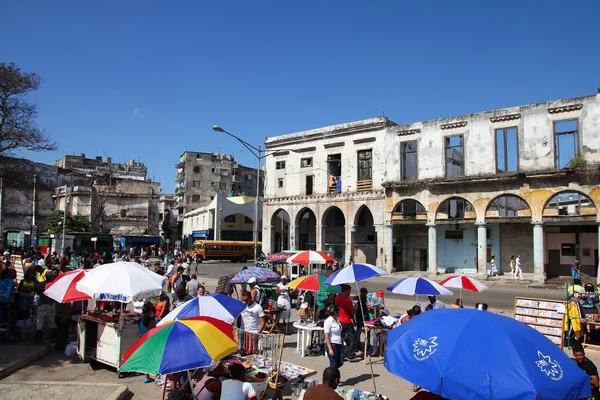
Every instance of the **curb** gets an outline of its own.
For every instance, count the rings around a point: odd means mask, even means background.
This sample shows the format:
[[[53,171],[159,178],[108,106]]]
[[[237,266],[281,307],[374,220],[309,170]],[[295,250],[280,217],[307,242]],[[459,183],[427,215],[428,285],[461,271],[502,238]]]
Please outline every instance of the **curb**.
[[[114,388],[114,390],[107,395],[106,400],[123,400],[129,393],[128,386],[120,384],[94,383],[88,382],[79,382],[57,381],[12,381],[4,384],[28,386],[35,385],[43,385],[47,386],[52,385],[63,386],[73,386],[82,387],[83,390],[87,390],[87,388],[103,388],[100,390],[104,390]],[[3,385],[0,381],[0,387]]]
[[[53,351],[53,346],[46,346],[48,347],[43,347],[34,353],[22,359],[20,359],[6,367],[0,370],[0,380],[1,380],[11,375],[17,371],[25,367],[29,364],[36,360],[45,356]]]

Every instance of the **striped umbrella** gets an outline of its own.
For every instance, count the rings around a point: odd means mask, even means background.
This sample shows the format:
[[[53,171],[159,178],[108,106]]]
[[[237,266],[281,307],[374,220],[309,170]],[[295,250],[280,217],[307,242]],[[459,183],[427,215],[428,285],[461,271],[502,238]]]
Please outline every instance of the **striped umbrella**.
[[[280,275],[271,270],[266,268],[256,267],[251,267],[246,269],[239,272],[232,278],[231,283],[237,284],[246,283],[250,278],[254,277],[257,281],[262,283],[269,282],[280,282]]]
[[[326,254],[322,252],[317,251],[307,250],[298,253],[287,259],[288,264],[302,264],[306,265],[313,264],[327,264],[335,262],[335,260]]]
[[[439,284],[426,278],[418,277],[410,277],[408,278],[404,278],[397,281],[388,287],[387,290],[395,294],[416,295],[418,301],[418,295],[427,295],[431,296],[446,295],[452,295],[452,292]]]
[[[475,279],[464,276],[452,276],[447,278],[440,282],[440,285],[445,287],[458,288],[460,289],[460,293],[459,298],[463,299],[462,298],[462,291],[463,289],[478,293],[482,292],[488,288],[487,286]]]
[[[145,373],[153,375],[160,374],[171,374],[184,371],[211,366],[214,362],[235,352],[239,348],[233,337],[233,326],[217,319],[209,317],[195,317],[171,322],[152,329],[139,338],[127,351],[123,357],[120,371]]]
[[[247,306],[240,301],[223,294],[218,293],[203,296],[199,296],[192,299],[168,313],[157,325],[163,325],[173,320],[179,320],[192,317],[203,316],[215,318],[231,324],[241,313]]]
[[[91,299],[91,297],[85,293],[81,292],[76,288],[76,284],[84,277],[88,270],[79,269],[59,275],[51,282],[47,284],[44,293],[46,296],[60,303],[66,303]]]

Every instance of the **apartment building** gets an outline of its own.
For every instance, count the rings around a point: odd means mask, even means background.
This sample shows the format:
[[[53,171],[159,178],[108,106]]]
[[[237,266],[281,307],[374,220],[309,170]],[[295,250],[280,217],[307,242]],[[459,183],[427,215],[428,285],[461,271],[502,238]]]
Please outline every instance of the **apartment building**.
[[[500,269],[506,274],[511,256],[521,256],[523,270],[538,280],[558,275],[569,275],[570,265],[578,258],[585,273],[596,275],[598,264],[599,219],[597,209],[600,199],[600,94],[508,108],[409,124],[397,124],[383,117],[268,138],[265,145],[269,151],[278,151],[268,159],[263,229],[263,249],[277,251],[283,248],[333,250],[339,258],[377,263],[389,270],[414,270],[432,273],[455,272],[487,272],[493,255]]]

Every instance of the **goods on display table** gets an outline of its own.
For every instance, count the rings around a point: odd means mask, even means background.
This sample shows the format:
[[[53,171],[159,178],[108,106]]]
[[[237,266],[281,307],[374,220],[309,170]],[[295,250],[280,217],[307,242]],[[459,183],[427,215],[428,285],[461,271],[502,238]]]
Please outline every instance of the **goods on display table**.
[[[119,369],[122,356],[135,342],[139,337],[138,319],[140,315],[124,311],[123,314],[117,313],[96,313],[90,312],[86,315],[82,315],[79,319],[78,324],[78,347],[77,351],[80,358],[84,362],[90,359],[98,361],[102,363]]]
[[[297,344],[296,351],[300,353],[302,357],[305,357],[306,350],[309,346],[314,349],[318,349],[318,353],[323,354],[325,350],[324,339],[324,327],[310,320],[306,320],[304,321],[298,321],[293,324],[293,326],[296,330],[297,334]],[[312,346],[313,338],[313,332],[317,334],[317,342],[316,346]]]
[[[248,381],[253,383],[255,390],[258,388],[257,393],[264,391],[269,383],[278,389],[282,389],[287,385],[291,383],[296,379],[300,377],[306,378],[315,375],[317,371],[286,362],[281,362],[279,366],[279,371],[277,375],[277,362],[270,358],[260,355],[249,355],[244,357],[238,356],[233,356],[223,361],[223,363],[226,368],[230,365],[235,363],[242,364],[246,369],[246,377]],[[274,381],[275,373],[277,376],[277,385]]]
[[[514,319],[525,323],[544,335],[554,343],[563,347],[563,331],[565,312],[566,310],[564,301],[532,298],[520,297],[515,297]]]
[[[370,392],[361,391],[358,389],[336,389],[337,393],[345,400],[389,400],[389,398],[383,395]]]

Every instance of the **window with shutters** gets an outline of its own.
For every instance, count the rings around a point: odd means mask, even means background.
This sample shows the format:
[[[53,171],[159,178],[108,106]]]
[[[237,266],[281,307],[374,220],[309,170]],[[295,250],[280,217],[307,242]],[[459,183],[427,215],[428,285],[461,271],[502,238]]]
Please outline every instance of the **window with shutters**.
[[[358,162],[358,173],[357,180],[361,181],[364,180],[372,180],[372,150],[362,150],[358,152],[357,156]]]

